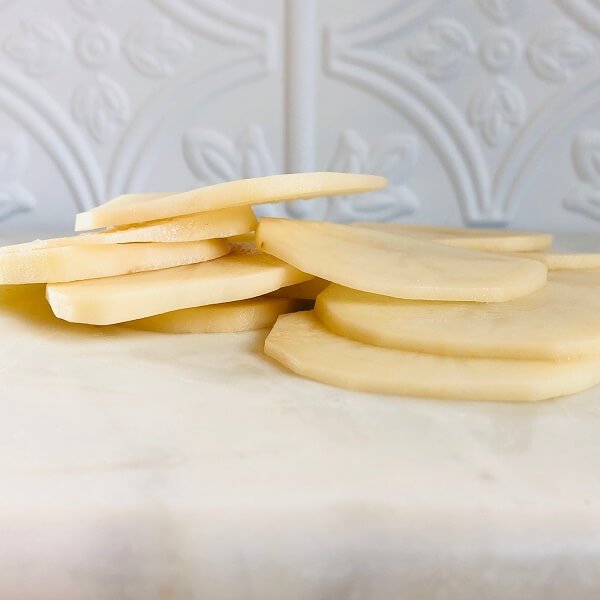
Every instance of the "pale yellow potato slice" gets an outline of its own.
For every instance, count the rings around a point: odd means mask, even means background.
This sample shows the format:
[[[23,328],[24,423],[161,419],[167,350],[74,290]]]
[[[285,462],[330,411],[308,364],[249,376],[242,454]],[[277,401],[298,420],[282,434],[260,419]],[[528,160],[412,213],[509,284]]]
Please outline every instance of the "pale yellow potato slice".
[[[124,225],[231,207],[297,199],[307,199],[320,196],[343,195],[366,192],[382,188],[387,185],[387,179],[378,176],[343,173],[323,172],[276,175],[222,183],[137,203],[107,204],[77,215],[75,227],[76,231],[89,230],[107,226]]]
[[[255,238],[254,230],[246,233],[238,234],[240,235],[229,236],[229,241],[233,242],[250,243],[254,244]],[[201,214],[203,213],[198,213]]]
[[[292,298],[308,300],[315,300],[322,291],[329,286],[330,282],[319,278],[313,278],[311,280],[290,286],[281,288],[271,295],[281,298]]]
[[[403,300],[354,290],[333,284],[318,296],[315,308],[317,315],[333,332],[364,343],[405,350],[457,356],[526,359],[565,359],[586,354],[600,354],[600,277],[590,277],[583,271],[577,271],[578,281],[565,281],[550,272],[546,286],[530,295],[503,303],[468,303]]]
[[[600,253],[530,253],[526,255],[522,254],[518,254],[518,256],[538,260],[546,265],[549,271],[578,270],[600,269]]]
[[[47,286],[47,298],[56,316],[67,321],[99,325],[114,324],[182,309],[234,301],[263,295],[285,286],[308,280],[310,276],[275,258],[241,244],[235,245],[231,255],[205,263],[143,273]]]
[[[305,272],[350,288],[401,298],[429,300],[500,302],[529,294],[545,285],[547,269],[541,262],[447,246],[413,237],[330,223],[267,218],[259,220],[256,235],[256,245],[262,250],[273,255]]]
[[[102,232],[34,241],[15,245],[0,247],[0,253],[20,252],[26,250],[71,246],[117,244],[148,242],[191,242],[233,236],[254,230],[256,226],[256,219],[251,207],[233,207],[235,208],[200,213],[137,225],[111,228]]]
[[[24,317],[37,322],[43,321],[49,318],[55,321],[45,297],[45,284],[32,284],[30,285],[0,285],[0,312],[5,313],[9,313],[17,317]],[[4,342],[8,341],[6,337],[3,337]]]
[[[577,269],[559,270],[549,273],[553,281],[557,281],[574,286],[593,287],[600,287],[600,268],[594,269]]]
[[[205,333],[238,332],[260,329],[272,326],[280,315],[300,309],[302,305],[301,301],[288,298],[278,298],[266,296],[224,303],[184,309],[170,312],[124,323],[123,325],[132,328],[141,330],[165,333]]]
[[[550,361],[462,358],[412,352],[372,346],[338,336],[330,331],[309,311],[280,316],[265,342],[265,353],[297,374],[338,387],[369,392],[444,399],[519,402],[539,401],[581,391],[600,382],[600,356],[592,356],[560,362]]]
[[[136,193],[122,194],[102,204],[101,206],[123,206],[130,205],[172,195],[177,192],[154,192],[152,193]],[[100,207],[95,207],[94,209],[90,209],[90,211],[95,210]]]
[[[355,222],[354,226],[393,233],[415,236],[448,245],[484,251],[501,252],[529,252],[545,250],[551,247],[553,239],[552,235],[544,233],[501,230],[497,229],[461,228],[426,226],[391,223],[365,222]]]
[[[0,253],[0,284],[56,283],[108,277],[125,274],[162,269],[207,261],[226,255],[229,251],[229,243],[225,240],[217,239],[193,242],[72,246],[26,250],[20,252]]]

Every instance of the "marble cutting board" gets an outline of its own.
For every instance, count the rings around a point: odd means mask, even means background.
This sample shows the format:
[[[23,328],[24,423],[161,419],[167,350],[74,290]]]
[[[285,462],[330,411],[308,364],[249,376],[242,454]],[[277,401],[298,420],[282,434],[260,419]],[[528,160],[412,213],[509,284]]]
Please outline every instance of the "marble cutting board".
[[[600,595],[600,388],[561,400],[529,405],[479,404],[378,396],[339,390],[295,377],[261,354],[265,333],[173,336],[111,328],[75,326],[30,314],[25,305],[0,316],[0,597],[15,600],[238,600],[344,600],[597,599]]]

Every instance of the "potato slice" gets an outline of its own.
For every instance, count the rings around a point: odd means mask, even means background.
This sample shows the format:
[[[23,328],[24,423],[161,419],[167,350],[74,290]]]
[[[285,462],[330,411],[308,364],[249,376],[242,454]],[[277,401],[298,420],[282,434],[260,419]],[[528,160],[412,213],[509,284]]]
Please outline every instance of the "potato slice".
[[[424,226],[393,223],[363,222],[355,222],[354,226],[393,233],[413,236],[452,246],[484,251],[501,252],[530,252],[544,250],[551,247],[553,239],[552,235],[544,233],[513,231],[494,229],[483,229]]]
[[[75,229],[79,231],[95,229],[100,227],[133,224],[201,212],[238,206],[298,199],[307,199],[321,196],[342,195],[360,193],[383,188],[388,183],[385,178],[377,176],[327,172],[325,173],[306,173],[278,175],[227,182],[138,203],[107,204],[77,215]]]
[[[229,243],[225,240],[217,239],[193,242],[104,245],[84,246],[70,246],[0,253],[0,284],[52,283],[109,277],[123,274],[154,270],[207,261],[226,255],[229,251]]]
[[[255,242],[255,235],[254,231],[250,232],[244,233],[238,235],[230,236],[228,238],[230,242],[252,243],[253,245]],[[256,224],[254,228],[256,228]],[[198,213],[201,214],[203,213]]]
[[[318,298],[315,309],[318,316],[333,332],[365,343],[411,351],[469,357],[490,357],[524,359],[565,359],[585,354],[600,354],[600,283],[578,270],[579,282],[562,281],[551,272],[546,286],[530,295],[510,302],[490,304],[478,303],[432,302],[404,300],[366,293],[331,284]]]
[[[0,285],[0,312],[5,313],[9,313],[17,317],[27,317],[36,321],[40,321],[50,318],[55,321],[45,297],[45,284],[32,284],[30,285]],[[6,336],[4,336],[4,342],[8,342]]]
[[[330,282],[319,278],[313,278],[311,280],[290,286],[284,287],[276,291],[272,295],[279,298],[292,298],[308,300],[315,300],[322,291],[329,286]]]
[[[523,257],[538,260],[546,265],[549,271],[578,270],[600,269],[600,253],[530,253],[526,255],[522,254],[518,254],[519,257]]]
[[[593,287],[600,287],[600,268],[595,269],[571,269],[554,271],[548,275],[554,280],[574,286]]]
[[[234,236],[254,230],[256,226],[256,219],[251,207],[236,207],[229,209],[225,209],[150,222],[138,225],[111,228],[101,232],[35,241],[8,246],[0,247],[0,253],[20,252],[26,250],[71,246],[158,242],[189,242]]]
[[[56,316],[67,321],[100,325],[119,323],[182,309],[234,301],[263,295],[285,286],[308,280],[310,276],[275,258],[257,251],[248,245],[235,245],[231,255],[205,263],[130,275],[69,283],[47,285],[47,298]]]
[[[584,390],[600,382],[600,356],[591,356],[562,362],[451,357],[405,351],[372,346],[338,336],[331,332],[309,311],[280,316],[265,343],[265,353],[300,375],[339,387],[369,392],[461,400],[526,402],[543,400]]]
[[[271,327],[280,315],[301,309],[303,302],[288,298],[278,298],[265,296],[255,298],[179,310],[124,323],[123,325],[135,329],[165,333],[204,333],[239,332]]]
[[[102,206],[123,206],[130,205],[172,195],[177,192],[154,192],[152,193],[132,193],[120,195],[102,204]],[[99,207],[97,207],[89,210],[94,210]]]
[[[279,258],[305,272],[351,288],[395,297],[411,299],[499,302],[526,295],[543,286],[546,281],[546,267],[537,261],[451,247],[413,237],[329,223],[268,218],[262,218],[256,230],[256,244],[262,250]]]

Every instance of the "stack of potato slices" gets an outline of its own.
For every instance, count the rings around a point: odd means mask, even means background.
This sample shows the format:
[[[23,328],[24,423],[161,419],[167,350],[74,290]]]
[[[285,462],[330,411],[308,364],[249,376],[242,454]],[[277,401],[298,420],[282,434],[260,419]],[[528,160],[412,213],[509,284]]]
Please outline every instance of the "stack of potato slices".
[[[97,325],[128,323],[133,327],[165,332],[211,332],[247,330],[271,326],[280,314],[303,307],[300,296],[272,297],[268,295],[282,287],[306,281],[313,278],[272,256],[257,251],[252,243],[228,241],[233,238],[246,236],[257,227],[251,204],[288,199],[310,198],[323,195],[359,193],[381,188],[386,184],[385,179],[376,176],[329,173],[311,173],[303,175],[284,175],[225,183],[177,194],[134,194],[121,196],[76,217],[76,230],[100,230],[80,235],[29,242],[0,249],[0,284],[47,284],[46,296],[55,315],[67,321]]]
[[[557,255],[546,252],[553,241],[550,235],[535,233],[456,229],[365,223],[348,226],[325,223],[262,219],[256,233],[256,247],[330,283],[317,297],[314,311],[281,316],[266,340],[265,352],[296,373],[331,385],[365,391],[463,400],[538,401],[583,390],[600,382],[600,270],[584,269],[581,265],[598,265],[599,255]]]
[[[339,173],[308,173],[266,177],[225,183],[181,193],[124,195],[77,216],[75,230],[92,232],[0,248],[0,284],[31,284],[33,290],[46,283],[46,297],[55,316],[66,321],[94,325],[122,324],[131,328],[164,333],[237,332],[274,326],[265,342],[266,353],[296,373],[326,383],[363,391],[466,400],[535,401],[576,392],[600,382],[600,258],[594,254],[552,254],[550,234],[368,223],[350,225],[268,218],[257,223],[251,205],[260,203],[362,193],[386,186],[384,177]]]

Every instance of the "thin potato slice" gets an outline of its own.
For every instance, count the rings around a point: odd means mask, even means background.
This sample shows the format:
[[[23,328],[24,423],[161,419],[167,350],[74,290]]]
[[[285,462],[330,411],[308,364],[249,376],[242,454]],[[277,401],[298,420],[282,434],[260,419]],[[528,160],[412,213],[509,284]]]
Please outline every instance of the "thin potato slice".
[[[290,286],[281,288],[271,295],[281,298],[292,298],[308,300],[315,300],[322,291],[329,286],[330,282],[319,278],[313,278],[311,280]]]
[[[331,332],[309,311],[280,316],[265,343],[265,352],[293,372],[318,381],[339,387],[369,392],[459,400],[526,402],[543,400],[581,391],[600,382],[600,356],[593,356],[561,362],[471,358],[461,358],[410,352],[368,345],[338,336]]]
[[[364,343],[404,350],[456,356],[525,359],[565,359],[586,354],[600,354],[600,277],[589,276],[583,271],[576,271],[570,282],[550,273],[547,286],[530,295],[510,302],[486,304],[482,303],[433,302],[402,300],[353,290],[332,284],[318,297],[315,309],[318,316],[333,332]]]
[[[26,250],[52,248],[71,246],[157,242],[165,243],[198,241],[233,236],[254,230],[256,226],[256,219],[251,207],[235,207],[229,209],[225,209],[150,222],[138,225],[110,228],[102,232],[28,242],[23,244],[0,247],[0,254]]]
[[[77,215],[75,227],[76,231],[90,230],[102,227],[139,223],[189,214],[239,206],[298,199],[307,199],[320,196],[343,195],[366,192],[383,188],[387,183],[386,179],[380,176],[324,172],[277,175],[222,183],[139,203],[107,204]]]
[[[285,286],[307,280],[310,276],[275,258],[241,244],[235,245],[231,255],[206,263],[123,276],[69,283],[48,285],[47,298],[56,316],[67,321],[99,325],[114,324],[182,309],[234,301],[263,295]]]
[[[153,192],[151,193],[132,193],[120,195],[104,203],[102,206],[125,206],[139,203],[172,195],[176,192]],[[92,211],[99,207],[95,207]]]
[[[413,237],[329,223],[268,218],[262,218],[256,232],[256,243],[258,248],[279,258],[305,272],[350,288],[399,298],[429,300],[500,302],[529,294],[543,286],[546,281],[546,268],[540,262],[496,254],[451,247]]]
[[[16,284],[69,282],[73,281],[108,277],[131,273],[161,269],[207,261],[226,255],[229,251],[229,243],[225,240],[218,239],[193,242],[75,246],[70,246],[0,253],[0,284]]]
[[[302,305],[301,301],[287,298],[278,298],[265,296],[255,298],[179,310],[124,323],[128,327],[141,330],[165,333],[205,333],[238,332],[260,329],[272,326],[280,315],[300,309]]]
[[[553,281],[558,281],[562,283],[567,283],[572,286],[595,287],[600,287],[600,268],[595,269],[578,269],[560,270],[549,273]]]
[[[250,243],[254,244],[255,240],[254,229],[253,231],[232,236],[229,236],[229,241],[237,243]],[[198,213],[201,214],[203,213]]]
[[[0,285],[0,313],[8,313],[17,316],[24,316],[37,321],[43,320],[49,318],[55,320],[52,314],[49,306],[45,298],[45,284],[33,284],[29,285]],[[3,335],[3,341],[6,343],[14,343]]]
[[[484,251],[499,252],[529,252],[545,250],[551,247],[553,239],[552,235],[544,233],[501,230],[497,229],[461,228],[426,226],[412,225],[395,223],[355,222],[354,226],[393,233],[407,235],[438,242],[447,245]]]
[[[549,271],[580,270],[600,269],[600,253],[531,253],[526,256],[522,254],[518,256],[538,260],[546,265]]]

